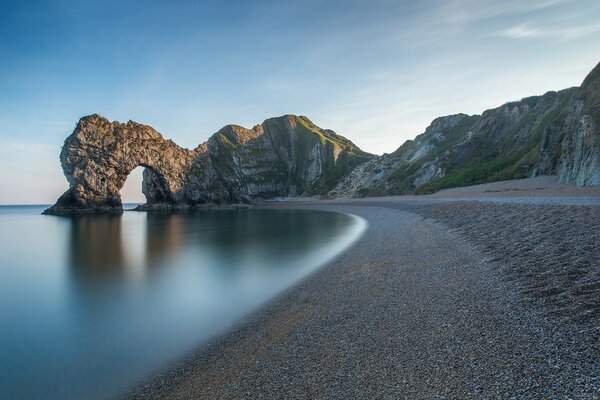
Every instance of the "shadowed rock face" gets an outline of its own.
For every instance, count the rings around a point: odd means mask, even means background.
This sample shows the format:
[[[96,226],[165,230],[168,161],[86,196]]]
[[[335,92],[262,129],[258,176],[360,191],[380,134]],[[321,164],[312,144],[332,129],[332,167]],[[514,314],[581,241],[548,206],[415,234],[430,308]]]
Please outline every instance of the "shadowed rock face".
[[[571,112],[572,118],[567,122],[571,123],[566,128],[570,134],[565,137],[558,172],[562,182],[574,182],[578,185],[589,185],[600,186],[600,63],[586,78],[575,96]]]
[[[215,134],[205,143],[192,150],[182,148],[150,127],[130,121],[126,124],[110,121],[98,115],[91,115],[80,119],[74,131],[66,140],[60,155],[61,164],[70,187],[46,213],[51,214],[95,213],[100,212],[123,212],[120,191],[131,171],[139,166],[145,167],[142,190],[148,200],[145,209],[169,209],[221,203],[245,202],[282,196],[324,194],[355,167],[373,157],[357,148],[353,143],[331,131],[319,128],[305,117],[287,116],[270,119],[252,129],[231,125],[225,127]]]

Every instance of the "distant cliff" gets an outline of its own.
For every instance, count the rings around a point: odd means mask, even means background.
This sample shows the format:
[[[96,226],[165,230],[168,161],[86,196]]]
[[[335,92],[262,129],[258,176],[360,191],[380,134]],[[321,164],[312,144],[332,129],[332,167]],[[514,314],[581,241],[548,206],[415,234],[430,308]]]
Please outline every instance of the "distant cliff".
[[[406,142],[393,153],[381,156],[361,165],[331,190],[331,196],[365,196],[431,192],[444,188],[541,175],[558,175],[562,182],[580,185],[600,185],[600,63],[588,76],[580,87],[523,99],[486,111],[481,115],[458,114],[435,119],[424,133]]]
[[[283,196],[324,195],[357,166],[375,157],[356,147],[353,143],[329,130],[320,129],[306,117],[289,115],[269,119],[251,129],[233,125],[226,126],[216,133],[206,142],[191,150],[185,149],[166,139],[151,127],[130,121],[126,123],[112,122],[98,115],[90,115],[80,119],[74,131],[66,140],[60,155],[61,164],[70,187],[46,213],[51,214],[67,214],[91,212],[122,212],[120,191],[131,171],[138,166],[144,167],[142,190],[147,200],[146,209],[171,209],[213,204],[248,202]]]

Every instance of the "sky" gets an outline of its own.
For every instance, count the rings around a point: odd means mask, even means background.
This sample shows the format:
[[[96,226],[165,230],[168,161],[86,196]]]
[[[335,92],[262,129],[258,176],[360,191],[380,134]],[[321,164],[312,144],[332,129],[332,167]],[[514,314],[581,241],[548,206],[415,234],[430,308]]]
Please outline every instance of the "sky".
[[[183,147],[194,148],[223,126],[231,123],[251,127],[270,117],[288,114],[306,115],[319,126],[334,130],[370,153],[391,152],[423,131],[435,117],[461,112],[473,114],[528,96],[579,85],[587,74],[600,60],[600,0],[412,0],[168,1],[0,0],[0,204],[50,204],[68,188],[58,157],[63,142],[81,116],[97,113],[121,122],[131,120],[150,125]],[[142,201],[140,170],[134,172],[122,192],[125,201]]]

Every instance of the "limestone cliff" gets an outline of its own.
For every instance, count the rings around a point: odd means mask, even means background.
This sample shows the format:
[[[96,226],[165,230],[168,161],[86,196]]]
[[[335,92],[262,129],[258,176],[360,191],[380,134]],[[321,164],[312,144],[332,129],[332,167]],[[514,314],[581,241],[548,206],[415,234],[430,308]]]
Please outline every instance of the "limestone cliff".
[[[70,187],[46,213],[51,214],[69,214],[87,212],[122,212],[120,192],[130,171],[139,166],[145,166],[142,191],[147,198],[146,209],[163,209],[192,207],[200,205],[255,201],[281,196],[326,194],[341,179],[358,165],[375,157],[358,149],[353,143],[329,130],[324,130],[316,126],[307,117],[290,115],[269,119],[251,129],[231,125],[224,127],[206,142],[191,150],[182,148],[150,127],[130,121],[126,123],[112,122],[98,115],[90,115],[80,119],[74,131],[66,140],[60,155],[61,164]]]
[[[384,155],[361,165],[338,184],[331,192],[331,196],[356,196],[416,193],[427,193],[443,188],[542,175],[559,175],[562,182],[570,182],[579,185],[600,185],[600,63],[588,76],[580,87],[527,98],[486,111],[481,115],[470,116],[461,114],[437,118],[422,134],[406,142],[393,153]]]

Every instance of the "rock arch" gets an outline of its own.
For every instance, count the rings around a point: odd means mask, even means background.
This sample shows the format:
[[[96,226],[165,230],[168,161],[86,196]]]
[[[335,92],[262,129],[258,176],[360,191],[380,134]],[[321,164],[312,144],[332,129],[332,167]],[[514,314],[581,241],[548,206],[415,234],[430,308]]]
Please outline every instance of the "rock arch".
[[[130,121],[125,124],[111,122],[97,115],[91,115],[80,120],[72,135],[67,138],[60,154],[61,165],[70,187],[47,212],[53,214],[66,214],[82,212],[122,212],[122,204],[120,192],[129,174],[138,166],[144,167],[142,191],[146,197],[148,204],[174,204],[180,201],[179,194],[186,181],[186,172],[190,167],[196,155],[194,151],[185,149],[166,139],[151,127]]]
[[[373,157],[357,148],[353,143],[329,130],[320,129],[306,117],[290,115],[269,119],[251,129],[235,125],[226,126],[213,135],[204,143],[192,150],[182,148],[150,127],[130,121],[126,123],[112,122],[98,115],[90,115],[80,119],[73,133],[66,139],[60,155],[61,164],[70,187],[45,214],[118,213],[123,211],[120,191],[131,171],[139,166],[144,167],[142,190],[148,202],[141,209],[158,210],[186,208],[206,204],[245,202],[298,194],[314,195],[327,193],[337,182],[355,167]]]

